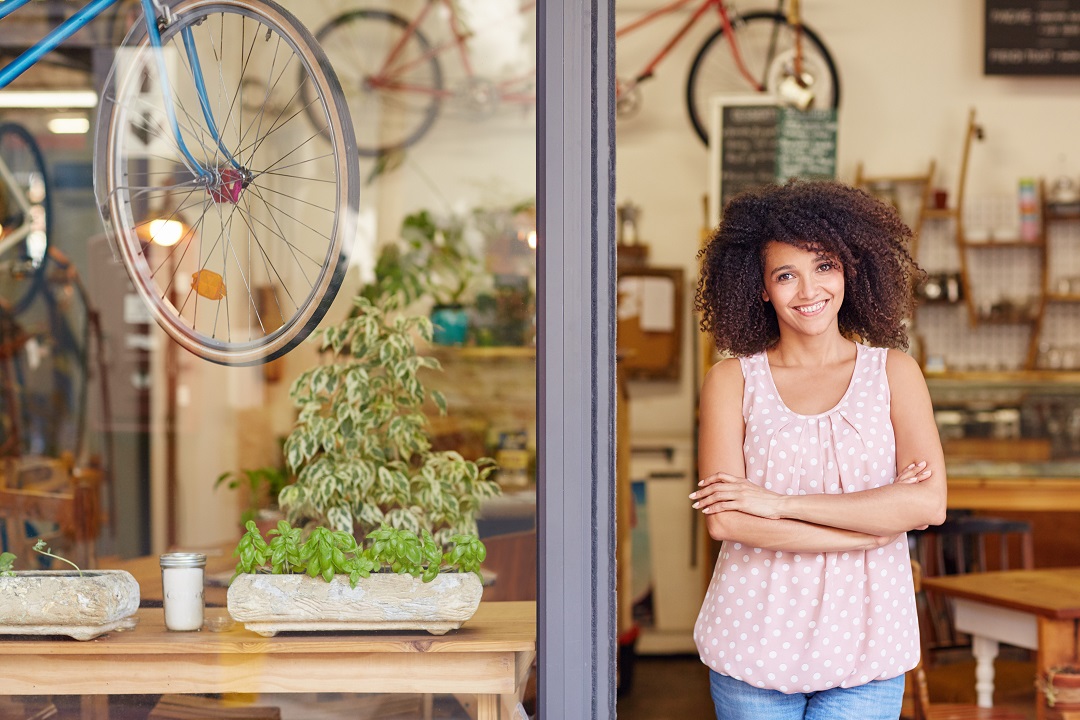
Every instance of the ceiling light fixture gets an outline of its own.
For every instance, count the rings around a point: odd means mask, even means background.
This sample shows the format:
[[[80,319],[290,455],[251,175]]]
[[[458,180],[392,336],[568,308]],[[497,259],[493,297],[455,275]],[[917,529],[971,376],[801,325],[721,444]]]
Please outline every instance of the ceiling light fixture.
[[[0,92],[0,108],[92,108],[97,106],[98,102],[97,94],[91,90],[41,91],[29,91],[5,90]]]
[[[56,134],[87,134],[90,124],[88,119],[83,117],[57,117],[50,119],[47,123],[47,127],[50,132]]]

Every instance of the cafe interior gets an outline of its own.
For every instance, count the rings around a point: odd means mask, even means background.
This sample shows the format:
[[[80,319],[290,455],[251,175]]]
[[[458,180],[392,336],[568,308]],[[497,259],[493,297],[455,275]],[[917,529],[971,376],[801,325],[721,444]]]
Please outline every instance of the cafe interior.
[[[549,718],[537,688],[536,607],[544,601],[537,513],[545,498],[538,363],[548,341],[537,316],[551,279],[537,272],[544,249],[544,106],[537,101],[537,60],[552,50],[537,31],[537,2],[513,0],[315,0],[277,5],[256,0],[153,2],[118,0],[0,89],[0,215],[0,552],[13,554],[13,573],[63,570],[62,556],[89,571],[126,570],[138,581],[136,620],[84,642],[0,616],[0,677],[23,667],[18,684],[0,683],[0,718]],[[618,266],[608,291],[616,347],[614,472],[599,479],[614,488],[616,613],[610,638],[615,706],[579,716],[653,720],[715,716],[707,673],[692,633],[720,549],[687,498],[697,483],[697,400],[703,376],[719,359],[694,310],[699,250],[735,192],[790,177],[835,178],[892,204],[913,231],[910,252],[924,271],[907,337],[929,387],[949,478],[947,522],[909,534],[922,646],[921,664],[907,672],[903,718],[1080,719],[1080,135],[1080,4],[1072,0],[864,3],[847,0],[618,0],[612,3],[613,196],[609,234]],[[398,522],[429,501],[421,494],[372,519],[356,496],[302,470],[305,384],[365,349],[342,341],[346,328],[386,301],[386,318],[413,322],[404,347],[433,361],[416,361],[424,452],[447,452],[484,470],[491,491],[442,480],[465,524],[486,546],[479,613],[451,631],[308,628],[264,639],[236,617],[230,591],[248,520],[266,534],[280,521],[371,527]],[[0,49],[8,62],[78,13],[84,1],[39,0],[0,17]],[[202,555],[198,630],[170,629],[164,555]],[[465,663],[470,627],[497,628],[512,670],[504,685],[467,682],[487,665],[406,665],[447,652]],[[343,664],[378,657],[387,677],[326,665],[242,666],[250,682],[216,682],[260,651],[332,653]],[[158,679],[129,685],[70,681],[125,644],[161,665],[116,664]],[[144,6],[159,14],[165,65],[148,59]],[[760,60],[766,87],[757,92],[733,60],[732,36],[750,65]],[[210,86],[182,86],[200,60]],[[211,179],[174,180],[203,161]],[[362,445],[369,416],[348,426]],[[207,16],[181,32],[185,11]],[[189,133],[192,159],[173,137]],[[582,313],[562,307],[567,327]],[[276,157],[252,174],[262,152]]]

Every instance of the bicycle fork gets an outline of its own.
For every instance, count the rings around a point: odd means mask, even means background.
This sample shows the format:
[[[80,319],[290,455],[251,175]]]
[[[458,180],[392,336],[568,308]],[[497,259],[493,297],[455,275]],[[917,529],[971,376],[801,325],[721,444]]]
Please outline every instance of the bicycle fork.
[[[148,37],[154,53],[161,81],[161,92],[168,122],[187,169],[205,183],[212,197],[218,202],[237,202],[242,188],[248,184],[250,174],[237,160],[222,142],[221,135],[214,119],[196,46],[190,27],[184,27],[180,31],[202,113],[214,142],[232,167],[221,170],[204,168],[194,157],[188,148],[179,128],[161,40],[161,31],[174,23],[174,17],[168,4],[159,0],[140,0],[146,17]]]

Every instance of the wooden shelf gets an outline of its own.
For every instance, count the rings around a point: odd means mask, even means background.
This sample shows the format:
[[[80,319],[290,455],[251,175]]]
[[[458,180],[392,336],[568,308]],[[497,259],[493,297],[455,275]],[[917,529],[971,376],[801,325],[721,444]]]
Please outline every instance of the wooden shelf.
[[[524,360],[531,360],[536,358],[536,348],[531,346],[506,346],[474,347],[440,346],[432,345],[427,349],[427,353],[437,358],[479,361]]]
[[[1035,386],[1048,385],[1073,385],[1080,386],[1080,371],[1068,370],[1033,369],[1029,370],[995,371],[951,371],[936,373],[926,372],[925,377],[929,384],[987,385]]]
[[[1046,302],[1063,303],[1080,303],[1080,294],[1068,293],[1047,293],[1044,297]]]
[[[961,247],[975,249],[1006,249],[1011,248],[1034,249],[1040,250],[1044,248],[1044,244],[1041,240],[1035,241],[1012,240],[1008,241],[971,241],[964,238],[960,238],[959,243]]]
[[[922,215],[924,219],[946,219],[953,218],[958,216],[958,212],[956,208],[927,208],[922,211]]]
[[[1045,210],[1043,216],[1044,222],[1052,223],[1053,222],[1071,222],[1080,221],[1080,213],[1064,213],[1060,214],[1051,212],[1049,210]]]

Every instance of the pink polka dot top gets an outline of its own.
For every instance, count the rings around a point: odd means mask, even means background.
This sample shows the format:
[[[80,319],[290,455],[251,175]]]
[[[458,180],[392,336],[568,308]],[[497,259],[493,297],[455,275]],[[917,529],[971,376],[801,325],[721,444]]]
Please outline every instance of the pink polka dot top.
[[[885,547],[874,550],[811,554],[765,550],[725,540],[693,632],[701,660],[717,672],[759,687],[791,693],[861,685],[873,680],[897,677],[915,666],[921,651],[906,534]],[[891,420],[889,388],[885,369],[887,350],[858,345],[854,372],[846,393],[834,408],[818,415],[800,415],[787,408],[776,389],[765,353],[740,359],[744,378],[743,412],[746,428],[743,450],[748,480],[778,492],[792,494],[856,492],[893,483],[896,475],[895,442]]]

